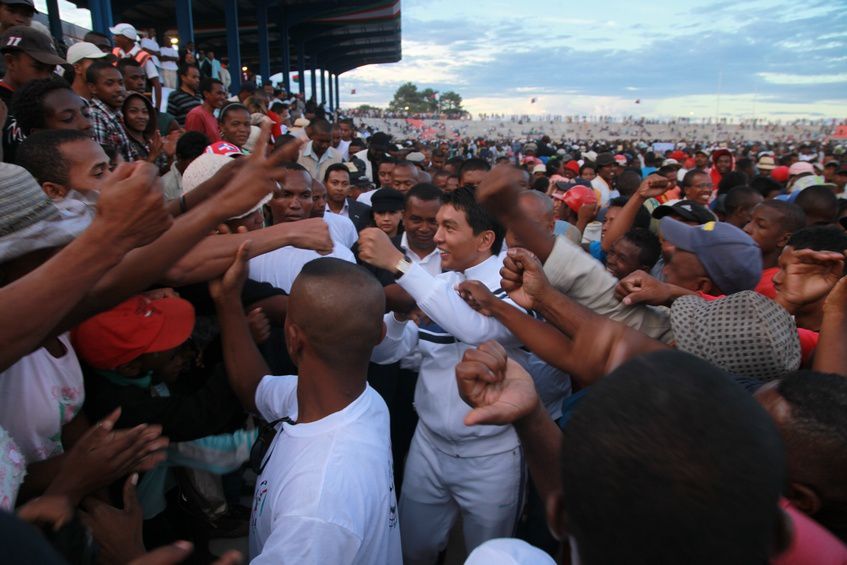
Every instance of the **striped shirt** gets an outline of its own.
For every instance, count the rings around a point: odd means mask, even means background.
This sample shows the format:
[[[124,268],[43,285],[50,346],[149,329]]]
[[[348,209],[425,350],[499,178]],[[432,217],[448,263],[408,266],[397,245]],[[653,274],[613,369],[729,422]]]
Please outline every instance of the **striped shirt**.
[[[198,96],[193,96],[181,90],[174,90],[170,95],[168,99],[167,112],[175,118],[181,127],[184,127],[187,114],[193,108],[202,104],[202,99]]]

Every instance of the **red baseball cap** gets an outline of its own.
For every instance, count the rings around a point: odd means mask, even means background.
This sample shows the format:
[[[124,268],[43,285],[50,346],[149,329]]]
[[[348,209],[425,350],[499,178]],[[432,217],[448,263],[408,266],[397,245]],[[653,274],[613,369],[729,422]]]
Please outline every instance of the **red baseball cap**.
[[[580,167],[578,161],[574,160],[571,160],[564,164],[564,168],[570,170],[576,175],[580,174],[579,173]]]
[[[585,186],[579,185],[575,185],[562,194],[561,196],[554,194],[553,197],[559,199],[567,205],[572,210],[578,213],[581,206],[588,204],[597,204],[597,196],[594,190]]]
[[[771,171],[770,177],[779,182],[784,183],[788,181],[789,177],[789,167],[785,166],[776,166]]]
[[[145,354],[166,351],[178,347],[190,337],[195,323],[195,312],[191,303],[181,298],[166,298],[151,300],[142,295],[136,295],[108,311],[103,312],[87,320],[72,330],[73,345],[78,356],[89,365],[97,369],[113,370]]]

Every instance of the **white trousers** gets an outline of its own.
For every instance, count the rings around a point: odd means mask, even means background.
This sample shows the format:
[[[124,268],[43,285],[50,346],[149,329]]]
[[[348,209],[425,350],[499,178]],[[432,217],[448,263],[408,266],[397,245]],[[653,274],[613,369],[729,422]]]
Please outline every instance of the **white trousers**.
[[[462,516],[465,546],[468,553],[489,539],[512,537],[522,508],[526,478],[523,455],[520,447],[497,455],[463,458],[448,455],[434,447],[420,432],[419,424],[412,441],[406,464],[399,508],[404,565],[432,565],[446,546],[450,532],[460,511]]]

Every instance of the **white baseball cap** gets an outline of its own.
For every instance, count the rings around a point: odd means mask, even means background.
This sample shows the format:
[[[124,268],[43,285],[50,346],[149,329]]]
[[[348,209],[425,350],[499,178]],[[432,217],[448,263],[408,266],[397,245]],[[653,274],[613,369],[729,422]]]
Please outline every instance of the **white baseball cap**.
[[[95,45],[89,42],[78,42],[69,47],[66,54],[66,59],[69,64],[75,64],[84,59],[97,59],[107,57],[108,53],[103,52]]]
[[[121,35],[133,41],[137,41],[139,37],[136,29],[133,25],[126,23],[119,23],[115,26],[108,28],[110,32],[115,35]]]

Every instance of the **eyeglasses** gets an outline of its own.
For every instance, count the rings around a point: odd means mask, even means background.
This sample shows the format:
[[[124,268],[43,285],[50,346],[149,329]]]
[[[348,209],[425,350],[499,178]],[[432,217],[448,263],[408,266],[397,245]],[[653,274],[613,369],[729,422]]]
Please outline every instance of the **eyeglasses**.
[[[258,475],[262,473],[270,457],[269,449],[277,433],[277,425],[281,423],[286,423],[290,425],[296,425],[296,422],[287,417],[283,417],[269,423],[262,427],[256,440],[251,448],[250,457],[250,465],[252,470]]]

